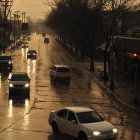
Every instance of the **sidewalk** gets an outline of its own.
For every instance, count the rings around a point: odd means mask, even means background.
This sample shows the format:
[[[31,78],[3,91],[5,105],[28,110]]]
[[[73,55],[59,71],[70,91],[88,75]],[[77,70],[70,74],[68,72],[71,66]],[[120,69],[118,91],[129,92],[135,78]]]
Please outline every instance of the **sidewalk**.
[[[140,106],[133,105],[135,104],[133,102],[135,97],[134,90],[134,86],[133,82],[130,82],[126,77],[126,79],[122,76],[115,75],[114,82],[115,87],[112,91],[110,88],[110,81],[104,82],[105,81],[100,79],[98,69],[104,70],[103,69],[103,62],[95,62],[95,70],[94,72],[90,72],[89,70],[90,62],[79,62],[82,64],[80,64],[90,76],[92,76],[95,82],[98,83],[101,88],[112,98],[121,104],[126,110],[137,113],[140,113]],[[138,87],[137,92],[139,92],[140,91],[140,87]]]

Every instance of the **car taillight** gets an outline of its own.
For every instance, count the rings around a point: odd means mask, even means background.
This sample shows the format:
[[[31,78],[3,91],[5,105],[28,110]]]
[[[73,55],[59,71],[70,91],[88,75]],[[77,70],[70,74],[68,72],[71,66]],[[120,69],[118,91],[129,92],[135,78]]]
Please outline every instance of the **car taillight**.
[[[72,74],[69,75],[72,76]]]
[[[56,73],[53,75],[56,76]]]

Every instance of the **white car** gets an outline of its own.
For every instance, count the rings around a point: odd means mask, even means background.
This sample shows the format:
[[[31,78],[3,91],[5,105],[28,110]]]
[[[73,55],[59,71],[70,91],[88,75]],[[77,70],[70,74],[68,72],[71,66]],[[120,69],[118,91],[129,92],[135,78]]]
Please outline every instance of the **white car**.
[[[63,79],[67,81],[68,83],[72,77],[72,74],[69,66],[65,65],[53,65],[50,69],[50,73],[51,79]]]
[[[30,79],[27,74],[28,73],[22,72],[24,73],[20,72],[18,73],[13,73],[10,79],[9,80],[9,98],[16,97],[24,97],[22,96],[29,98],[30,98]]]
[[[65,108],[55,111],[50,112],[49,119],[49,123],[52,127],[54,134],[58,134],[59,132],[63,132],[73,136],[79,138],[79,140],[94,140],[110,139],[115,140],[118,134],[118,132],[116,128],[110,123],[106,121],[95,111],[89,108],[85,107],[65,107]]]

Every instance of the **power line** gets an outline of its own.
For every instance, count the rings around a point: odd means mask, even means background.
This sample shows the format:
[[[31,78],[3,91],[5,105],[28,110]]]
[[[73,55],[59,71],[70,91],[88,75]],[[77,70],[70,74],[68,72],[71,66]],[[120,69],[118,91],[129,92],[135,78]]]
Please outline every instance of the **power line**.
[[[29,7],[35,6],[34,7],[38,6],[36,7],[41,6],[48,6],[46,5],[27,5],[23,6],[12,6],[15,7],[25,7],[23,8]]]

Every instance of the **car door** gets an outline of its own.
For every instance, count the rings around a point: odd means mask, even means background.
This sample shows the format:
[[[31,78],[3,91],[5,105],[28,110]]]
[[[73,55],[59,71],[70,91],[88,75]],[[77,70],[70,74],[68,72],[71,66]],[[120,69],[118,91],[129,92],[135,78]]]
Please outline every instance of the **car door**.
[[[66,129],[67,133],[73,136],[77,136],[77,135],[79,131],[79,127],[77,119],[75,113],[71,111],[69,111],[68,114],[67,120],[65,124],[66,125]]]
[[[68,110],[67,109],[63,109],[59,111],[58,111],[56,115],[56,119],[57,123],[58,126],[60,131],[65,132],[65,129],[66,125],[65,124],[67,120],[66,120],[68,112]]]

